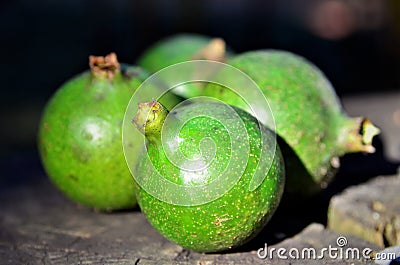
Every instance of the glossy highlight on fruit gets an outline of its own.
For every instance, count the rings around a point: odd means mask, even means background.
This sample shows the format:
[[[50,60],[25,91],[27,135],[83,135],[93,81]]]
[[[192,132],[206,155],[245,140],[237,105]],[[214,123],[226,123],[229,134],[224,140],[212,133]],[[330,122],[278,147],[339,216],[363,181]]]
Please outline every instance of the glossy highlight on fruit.
[[[170,113],[158,102],[139,103],[139,109],[133,121],[136,126],[146,137],[146,148],[140,153],[135,175],[142,176],[148,184],[159,188],[159,192],[153,195],[147,192],[143,187],[136,183],[136,192],[139,205],[151,224],[163,235],[170,240],[184,247],[201,252],[214,252],[232,248],[241,245],[255,236],[271,217],[279,203],[284,185],[284,166],[279,147],[271,144],[275,134],[263,126],[259,127],[258,121],[247,113],[237,108],[214,102],[195,102],[174,108]],[[234,173],[239,171],[239,178],[216,198],[208,201],[207,195],[213,193],[213,189],[219,189],[220,185],[212,186],[215,182],[225,178],[235,179]],[[178,185],[176,190],[166,190],[156,181],[159,174],[168,181]],[[255,174],[263,174],[263,180],[257,188],[250,190],[250,184]],[[160,193],[166,193],[173,198],[179,198],[179,204],[157,198]],[[272,147],[277,148],[268,153],[267,157],[262,157],[262,150]],[[272,162],[270,168],[264,168],[261,159],[266,159]],[[261,146],[263,136],[267,139],[265,146]],[[204,203],[196,201],[198,197],[204,198]],[[196,188],[198,192],[188,192]]]
[[[244,72],[257,83],[270,104],[276,125],[276,130],[285,160],[287,175],[287,189],[296,193],[310,194],[324,188],[334,176],[340,165],[338,157],[351,152],[360,152],[371,153],[375,150],[372,144],[372,138],[380,132],[366,117],[351,118],[344,112],[332,86],[326,77],[315,65],[303,58],[290,52],[275,50],[261,50],[248,52],[232,57],[226,63]],[[217,98],[227,104],[239,107],[250,112],[249,107],[243,100],[242,95],[238,95],[225,87],[214,84],[208,84],[202,91],[198,91],[190,96],[202,95]],[[235,78],[231,76],[221,76],[221,79]],[[268,128],[272,124],[265,124]]]
[[[125,162],[122,146],[121,128],[126,107],[134,91],[149,74],[137,67],[119,64],[116,56],[113,52],[105,57],[90,56],[89,61],[91,70],[83,73],[69,80],[59,88],[49,101],[44,110],[39,127],[38,145],[43,166],[52,182],[68,197],[78,203],[96,209],[106,211],[133,208],[136,204],[133,178]],[[177,103],[176,98],[168,96],[163,103],[172,106]],[[139,150],[143,142],[132,139],[131,147]]]

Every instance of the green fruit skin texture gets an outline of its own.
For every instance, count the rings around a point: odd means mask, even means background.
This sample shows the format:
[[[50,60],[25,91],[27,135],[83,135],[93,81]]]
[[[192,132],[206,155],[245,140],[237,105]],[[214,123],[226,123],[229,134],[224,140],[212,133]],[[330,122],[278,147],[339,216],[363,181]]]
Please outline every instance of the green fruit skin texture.
[[[42,162],[49,177],[56,186],[68,197],[78,203],[95,209],[108,211],[135,207],[136,203],[133,178],[126,164],[123,152],[121,128],[126,107],[134,91],[149,74],[136,67],[124,66],[121,72],[117,73],[112,80],[96,77],[89,71],[83,73],[73,78],[60,87],[50,100],[46,106],[39,127],[38,146]],[[140,146],[142,142],[132,139],[132,146]]]
[[[269,102],[276,125],[275,129],[281,140],[287,146],[283,149],[287,171],[287,188],[296,192],[304,190],[306,194],[320,189],[320,185],[324,186],[332,178],[336,171],[338,157],[349,151],[346,141],[347,137],[342,134],[348,134],[355,121],[347,116],[342,110],[340,103],[330,83],[321,71],[311,63],[301,57],[289,52],[274,50],[263,50],[243,53],[228,60],[227,64],[235,67],[247,74],[256,82]],[[249,110],[248,105],[232,91],[210,83],[201,94],[219,99],[228,104]],[[272,124],[264,124],[271,128]]]
[[[273,160],[270,170],[265,173],[265,180],[254,190],[249,192],[249,184],[260,156],[260,131],[257,121],[249,114],[239,109],[235,108],[245,125],[249,139],[250,157],[242,157],[248,162],[243,175],[237,183],[226,193],[213,201],[199,205],[181,206],[161,201],[151,195],[136,184],[136,192],[139,205],[151,224],[163,235],[170,240],[184,247],[200,252],[213,252],[225,250],[241,245],[256,235],[272,216],[281,198],[284,185],[284,166],[282,157],[278,146],[276,145],[275,156],[267,158]],[[180,184],[185,183],[194,185],[210,183],[226,167],[230,157],[230,143],[229,136],[224,126],[219,122],[203,115],[186,122],[179,132],[179,149],[189,160],[200,156],[199,146],[202,139],[209,137],[216,143],[216,153],[213,164],[204,171],[199,172],[194,179],[191,175],[192,182],[186,180],[187,176],[177,167],[173,165],[165,155],[160,142],[149,137],[147,141],[147,151],[142,152],[139,156],[137,168],[137,174],[146,174],[148,182],[154,180],[155,170],[172,182]],[[207,109],[212,109],[217,112],[221,111],[218,103],[194,103],[175,109],[171,114],[182,119],[196,115]],[[266,135],[269,144],[274,134],[262,126],[261,133]],[[176,141],[177,137],[168,134],[165,141]],[[225,118],[230,119],[232,114],[227,113]],[[146,159],[148,152],[150,159]]]
[[[211,38],[205,36],[193,34],[180,34],[162,40],[158,42],[145,51],[143,55],[139,59],[137,62],[137,65],[142,67],[151,73],[156,72],[164,68],[174,64],[191,60],[194,55],[208,44],[211,40]]]

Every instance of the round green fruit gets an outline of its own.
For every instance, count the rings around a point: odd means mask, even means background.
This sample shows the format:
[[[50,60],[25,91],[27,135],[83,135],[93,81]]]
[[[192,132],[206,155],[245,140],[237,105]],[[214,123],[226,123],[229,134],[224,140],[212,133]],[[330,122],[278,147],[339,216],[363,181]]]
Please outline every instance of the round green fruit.
[[[49,101],[44,110],[39,127],[38,146],[42,162],[47,173],[54,184],[68,197],[78,203],[95,209],[108,211],[135,207],[136,203],[133,178],[126,164],[122,147],[121,127],[126,107],[134,91],[148,75],[140,68],[128,66],[120,66],[114,53],[104,57],[90,56],[90,63],[91,71],[87,71],[73,78],[62,85]],[[142,142],[136,143],[134,138],[131,145],[138,149]],[[173,102],[174,98],[170,97],[163,103]]]
[[[151,224],[163,235],[170,240],[184,247],[201,252],[215,252],[233,248],[246,242],[256,235],[272,216],[280,201],[284,184],[284,165],[279,148],[275,141],[275,134],[263,126],[252,116],[240,109],[214,102],[196,102],[178,107],[169,112],[159,102],[139,103],[139,109],[133,121],[138,129],[146,136],[146,148],[139,155],[135,176],[144,181],[135,185],[139,205]],[[257,186],[252,186],[254,179],[262,178]],[[156,190],[151,192],[146,187],[152,187]],[[163,179],[165,184],[161,184],[160,175]],[[174,188],[164,188],[168,185]]]

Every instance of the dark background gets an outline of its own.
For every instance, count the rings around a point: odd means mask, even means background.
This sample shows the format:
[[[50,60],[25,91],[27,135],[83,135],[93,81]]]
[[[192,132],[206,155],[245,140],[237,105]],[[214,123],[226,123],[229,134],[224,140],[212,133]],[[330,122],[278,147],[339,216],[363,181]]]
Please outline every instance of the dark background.
[[[108,1],[70,0],[49,1],[41,0],[2,0],[0,6],[1,62],[0,77],[1,90],[0,105],[1,128],[0,133],[0,158],[10,160],[25,153],[36,155],[36,131],[41,112],[46,102],[61,84],[73,76],[87,69],[89,55],[104,55],[113,51],[117,53],[119,61],[133,64],[144,49],[161,38],[183,32],[197,33],[224,38],[228,45],[237,52],[267,48],[285,49],[300,54],[313,62],[325,72],[340,96],[394,90],[400,88],[400,2],[396,0],[324,0],[300,1],[294,0],[254,1],[222,0],[192,1],[186,0],[149,0],[145,1],[121,0]]]

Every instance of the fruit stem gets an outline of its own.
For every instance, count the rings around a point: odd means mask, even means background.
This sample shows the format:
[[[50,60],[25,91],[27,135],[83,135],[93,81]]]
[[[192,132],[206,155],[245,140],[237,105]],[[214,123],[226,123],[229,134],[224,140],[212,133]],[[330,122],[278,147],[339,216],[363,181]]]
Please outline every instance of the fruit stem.
[[[139,108],[132,122],[142,134],[144,134],[148,140],[156,139],[155,140],[161,139],[161,132],[163,124],[169,112],[162,104],[153,99],[152,101],[144,103],[138,103]]]
[[[195,54],[192,57],[193,60],[208,60],[220,62],[225,62],[226,58],[226,52],[225,45],[226,47],[224,40],[220,38],[213,38],[215,39],[211,39],[207,46],[206,46],[200,50]]]
[[[375,149],[372,144],[373,138],[381,132],[368,118],[358,117],[356,118],[351,118],[347,120],[348,126],[343,127],[346,128],[342,131],[341,131],[339,136],[340,140],[344,143],[345,153],[354,152],[374,153]]]
[[[89,67],[90,65],[92,75],[99,78],[109,79],[113,79],[116,74],[120,71],[120,65],[117,59],[117,57],[115,53],[110,53],[104,57],[102,56],[92,56],[94,55],[89,56]]]

